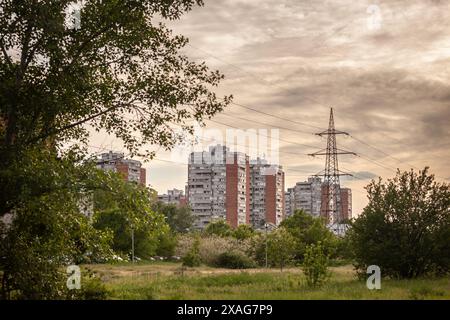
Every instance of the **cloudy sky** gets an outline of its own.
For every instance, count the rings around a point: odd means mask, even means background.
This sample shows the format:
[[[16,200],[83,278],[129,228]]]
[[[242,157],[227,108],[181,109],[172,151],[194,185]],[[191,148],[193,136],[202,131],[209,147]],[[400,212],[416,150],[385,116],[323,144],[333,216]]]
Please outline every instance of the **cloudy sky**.
[[[354,179],[343,179],[342,185],[352,188],[354,213],[358,214],[367,203],[364,188],[372,177],[391,177],[396,169],[422,168],[427,165],[442,180],[450,177],[449,161],[450,151],[450,1],[442,0],[361,1],[337,0],[330,1],[270,0],[205,0],[205,7],[195,9],[180,20],[170,24],[174,31],[190,38],[190,43],[183,52],[196,61],[206,61],[211,68],[220,70],[226,77],[217,91],[221,94],[233,94],[235,104],[213,120],[243,129],[280,128],[280,162],[286,170],[286,188],[324,169],[324,157],[313,158],[305,155],[325,147],[326,140],[312,134],[327,127],[330,107],[334,107],[336,128],[349,132],[351,137],[338,136],[338,147],[358,153],[361,157],[347,156],[339,157],[340,169],[357,174]],[[160,153],[157,160],[146,164],[149,184],[161,193],[170,188],[184,188],[187,177],[186,165],[160,161],[172,159],[169,154]],[[207,128],[224,130],[227,126],[209,121]],[[273,117],[237,106],[238,104],[277,116]],[[105,137],[97,140],[114,148],[114,142]],[[280,119],[290,119],[296,123]]]

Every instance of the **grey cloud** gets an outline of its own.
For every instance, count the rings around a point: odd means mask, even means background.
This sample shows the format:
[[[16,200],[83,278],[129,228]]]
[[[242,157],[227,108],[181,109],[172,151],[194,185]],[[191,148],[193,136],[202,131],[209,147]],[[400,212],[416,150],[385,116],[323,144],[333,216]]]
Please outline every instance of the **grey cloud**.
[[[449,177],[447,145],[450,141],[450,28],[448,16],[450,1],[425,0],[339,1],[255,0],[206,0],[206,6],[192,11],[179,21],[170,24],[176,33],[180,33],[190,38],[193,47],[186,47],[187,54],[196,59],[203,60],[227,76],[218,90],[223,94],[233,93],[236,102],[270,113],[323,128],[328,124],[329,107],[335,107],[335,122],[339,129],[349,131],[352,135],[400,160],[400,162],[351,138],[338,137],[339,147],[362,153],[390,167],[409,168],[408,162],[418,167],[428,164],[441,176]],[[323,167],[324,159],[313,159],[286,153],[307,153],[315,150],[281,141],[282,163],[287,169],[287,186],[304,179],[290,174],[289,168],[315,173]],[[340,163],[362,177],[374,177],[393,173],[361,158],[341,157]],[[237,113],[241,116],[277,126],[316,132],[314,128],[304,127],[262,115],[231,105],[229,113]],[[323,148],[326,142],[315,136],[281,130],[281,138]],[[379,5],[383,19],[379,30],[367,31],[367,7],[374,3]],[[362,192],[362,180],[343,180]],[[364,197],[358,197],[354,208],[359,211],[364,205]],[[251,126],[240,120],[239,125]],[[223,121],[231,123],[230,119],[223,117]]]

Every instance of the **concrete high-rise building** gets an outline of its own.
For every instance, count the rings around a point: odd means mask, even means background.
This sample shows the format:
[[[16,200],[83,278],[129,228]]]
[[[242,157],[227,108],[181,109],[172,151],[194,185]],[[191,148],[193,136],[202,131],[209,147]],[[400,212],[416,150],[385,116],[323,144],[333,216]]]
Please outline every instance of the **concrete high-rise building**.
[[[250,220],[254,228],[263,228],[266,222],[277,225],[283,220],[285,214],[284,173],[281,166],[272,165],[267,163],[267,161],[258,159],[250,164],[250,191]]]
[[[297,210],[301,209],[306,212],[314,216],[319,216],[321,208],[322,184],[321,178],[317,177],[309,177],[308,181],[302,182],[298,182],[293,188],[289,188],[285,195],[285,199],[286,215],[289,216],[293,214]]]
[[[167,191],[167,194],[158,195],[158,201],[160,201],[166,204],[173,204],[179,206],[183,206],[187,205],[187,201],[185,196],[183,190],[176,189],[172,189]]]
[[[101,159],[97,160],[97,167],[103,170],[112,170],[121,174],[126,181],[135,182],[146,186],[146,171],[144,167],[143,169],[140,161],[129,159],[125,159],[123,153],[119,152],[114,152],[110,151],[109,153],[104,153],[101,155]]]
[[[232,227],[236,227],[241,224],[248,224],[250,220],[250,200],[249,196],[250,190],[250,178],[249,157],[243,153],[232,152],[225,146],[218,145],[209,148],[209,151],[198,152],[194,152],[190,154],[188,166],[188,200],[193,213],[197,218],[195,227],[201,229],[214,220],[223,219],[227,221]]]
[[[219,145],[212,147],[208,151],[191,153],[188,166],[188,177],[187,196],[188,202],[197,220],[196,228],[202,229],[212,221],[220,219],[226,220],[233,228],[243,224],[251,224],[256,228],[262,228],[265,222],[278,225],[284,217],[284,173],[281,166],[273,166],[260,159],[250,162],[246,154],[239,152],[232,152],[226,147]]]
[[[286,192],[285,193],[285,216],[288,217],[289,217],[294,214],[295,210],[295,188],[288,188]]]

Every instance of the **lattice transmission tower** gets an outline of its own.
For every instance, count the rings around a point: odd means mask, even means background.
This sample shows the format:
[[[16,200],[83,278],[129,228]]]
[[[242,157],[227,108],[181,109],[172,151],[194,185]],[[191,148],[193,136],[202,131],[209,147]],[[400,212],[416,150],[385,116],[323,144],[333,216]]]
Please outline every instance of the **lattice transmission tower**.
[[[322,186],[321,211],[321,215],[325,218],[329,226],[337,233],[342,233],[341,227],[344,219],[342,209],[340,183],[340,176],[352,176],[351,174],[340,171],[338,165],[338,155],[357,155],[354,152],[343,150],[337,148],[336,135],[350,135],[346,132],[340,131],[335,129],[334,120],[333,108],[331,108],[328,129],[315,134],[322,137],[327,135],[327,148],[308,155],[314,156],[326,155],[325,165],[325,169],[314,176],[320,176],[325,177]]]

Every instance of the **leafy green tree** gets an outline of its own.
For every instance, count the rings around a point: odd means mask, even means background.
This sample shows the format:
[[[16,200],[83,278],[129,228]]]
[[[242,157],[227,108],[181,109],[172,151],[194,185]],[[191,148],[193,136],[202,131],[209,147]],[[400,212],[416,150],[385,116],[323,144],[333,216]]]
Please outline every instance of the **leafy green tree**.
[[[296,240],[286,229],[281,227],[271,233],[268,238],[268,258],[270,263],[275,266],[279,266],[282,272],[285,266],[291,262],[294,257],[295,251],[295,244]]]
[[[165,204],[161,202],[156,202],[153,206],[154,211],[162,214],[166,217],[166,221],[169,226],[171,230],[177,233],[185,233],[189,231],[195,221],[195,217],[192,213],[191,207],[185,206],[177,206],[173,204]]]
[[[163,22],[177,19],[196,5],[203,5],[203,0],[131,0],[127,1],[107,0],[85,0],[81,8],[81,28],[74,28],[65,21],[73,16],[66,10],[73,0],[41,1],[28,0],[20,1],[6,0],[1,2],[0,31],[0,112],[3,131],[2,148],[10,155],[20,149],[53,138],[62,141],[84,137],[88,134],[84,124],[88,124],[97,129],[104,129],[122,139],[129,150],[135,155],[145,143],[157,143],[169,148],[178,137],[166,123],[170,122],[178,124],[188,131],[193,130],[186,120],[202,121],[220,111],[230,102],[230,96],[219,100],[210,88],[218,85],[223,76],[218,72],[210,72],[205,64],[192,62],[179,51],[187,44],[188,39],[180,35],[173,35]],[[135,139],[134,132],[140,132],[142,139]]]
[[[293,215],[282,221],[280,225],[286,229],[296,240],[296,249],[295,260],[302,261],[308,245],[315,244],[321,242],[323,247],[327,254],[331,255],[335,253],[337,244],[337,240],[333,233],[327,228],[323,220],[319,217],[313,217],[312,215],[308,214],[302,210],[296,210]]]
[[[156,250],[156,253],[158,256],[169,257],[173,256],[175,251],[176,246],[178,242],[177,239],[177,235],[172,232],[168,232],[159,236],[158,241],[158,246]]]
[[[103,175],[89,165],[83,165],[73,166],[74,159],[70,157],[55,160],[50,153],[28,151],[22,162],[21,174],[35,173],[31,179],[35,182],[46,186],[48,190],[45,194],[35,195],[32,188],[25,184],[20,194],[21,206],[16,206],[10,217],[11,222],[1,228],[0,233],[0,269],[3,273],[0,294],[2,299],[48,299],[65,298],[68,294],[65,285],[66,274],[63,266],[71,264],[102,262],[107,261],[112,255],[110,248],[111,236],[110,232],[100,232],[92,228],[89,218],[80,213],[80,202],[86,195],[87,188],[104,187],[98,179],[98,175]]]
[[[320,242],[316,244],[312,244],[307,246],[305,252],[304,258],[302,264],[302,269],[307,281],[307,285],[311,287],[316,287],[321,285],[328,279],[330,275],[328,269],[329,260],[327,255],[325,254],[324,249]]]
[[[192,62],[180,52],[188,40],[182,36],[174,36],[163,22],[179,18],[194,6],[203,4],[202,0],[132,0],[128,1],[106,0],[85,0],[81,12],[81,28],[71,28],[65,22],[67,16],[66,9],[72,1],[5,0],[1,2],[0,13],[0,218],[8,214],[14,217],[13,224],[2,230],[0,267],[3,272],[2,297],[39,298],[54,298],[61,295],[61,278],[58,269],[63,263],[97,250],[106,240],[89,241],[83,236],[91,233],[85,231],[75,232],[82,225],[91,228],[80,215],[78,206],[83,199],[99,188],[117,193],[127,187],[110,183],[114,179],[82,165],[84,150],[89,137],[89,127],[107,132],[121,139],[131,155],[153,156],[152,152],[141,148],[148,144],[156,144],[170,149],[181,137],[167,123],[177,124],[184,132],[192,132],[192,119],[201,123],[224,109],[229,103],[232,97],[218,98],[213,90],[223,77],[218,71],[211,72],[203,63]],[[127,221],[137,228],[143,219],[142,213],[151,212],[142,198],[125,197],[119,201],[128,216]],[[92,236],[107,238],[103,232],[94,232]],[[66,149],[67,144],[76,144],[70,150]]]
[[[251,244],[248,253],[251,256],[261,265],[265,265],[267,256],[267,264],[272,267],[279,267],[282,272],[284,267],[292,262],[295,255],[296,241],[294,237],[283,227],[280,227],[266,235],[255,235],[255,237],[251,238]]]
[[[441,274],[448,273],[450,269],[450,189],[449,184],[436,182],[433,175],[428,173],[428,167],[416,173],[412,170],[408,172],[402,172],[398,171],[396,177],[383,182],[381,178],[377,181],[372,181],[366,188],[368,193],[369,203],[364,209],[362,214],[353,222],[349,235],[354,253],[355,266],[361,274],[366,272],[367,266],[372,265],[378,265],[381,269],[383,275],[401,278],[412,278],[427,274]]]
[[[220,220],[213,222],[209,223],[205,229],[204,228],[204,233],[208,235],[216,235],[222,237],[227,237],[232,235],[233,231],[231,227],[229,225],[225,220]]]
[[[97,190],[94,194],[94,208],[95,212],[94,223],[94,227],[99,230],[109,230],[114,234],[112,249],[120,253],[131,255],[132,245],[132,232],[134,236],[135,250],[135,255],[142,258],[149,258],[155,254],[159,244],[159,239],[169,232],[168,226],[165,222],[162,214],[153,211],[152,191],[138,184],[132,183],[125,181],[112,172],[108,174],[116,177],[115,183],[110,190]]]

